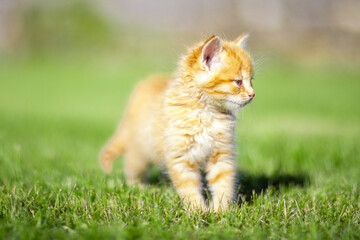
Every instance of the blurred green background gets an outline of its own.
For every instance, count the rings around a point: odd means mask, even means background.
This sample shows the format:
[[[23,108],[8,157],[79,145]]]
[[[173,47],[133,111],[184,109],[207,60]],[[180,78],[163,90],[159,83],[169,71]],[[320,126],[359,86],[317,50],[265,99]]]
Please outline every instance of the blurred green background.
[[[245,112],[251,111],[249,116],[243,117],[262,122],[255,130],[261,132],[268,120],[282,129],[287,125],[289,132],[304,128],[310,123],[308,131],[334,133],[358,126],[359,108],[355,107],[358,102],[360,47],[360,22],[354,9],[358,3],[350,0],[340,4],[336,1],[323,1],[298,3],[279,0],[265,1],[200,1],[196,2],[188,1],[169,2],[162,0],[152,2],[140,1],[80,1],[16,1],[2,0],[0,14],[1,108],[2,114],[43,115],[50,117],[87,118],[87,121],[103,121],[112,123],[119,118],[131,90],[136,83],[150,74],[170,74],[175,70],[178,59],[194,42],[201,41],[213,33],[232,40],[244,32],[251,32],[250,49],[256,63],[256,78],[254,82],[257,92],[257,99]],[[295,122],[292,126],[280,123],[272,118]]]
[[[280,188],[278,195],[259,196],[259,201],[241,209],[248,216],[257,211],[271,222],[279,220],[279,225],[269,228],[259,225],[256,219],[243,220],[238,227],[234,222],[219,224],[215,221],[207,225],[201,221],[195,224],[198,239],[214,232],[210,226],[216,226],[221,230],[228,229],[221,236],[246,236],[258,231],[258,237],[273,236],[292,237],[359,237],[360,131],[360,36],[359,1],[293,1],[277,0],[201,1],[83,0],[46,1],[0,0],[0,167],[1,233],[6,237],[36,238],[39,234],[44,237],[65,236],[73,231],[85,238],[94,233],[84,231],[84,225],[96,232],[124,221],[117,228],[130,234],[147,229],[143,214],[126,217],[116,210],[110,218],[105,212],[111,209],[105,199],[111,194],[116,206],[132,206],[123,193],[129,191],[123,184],[122,161],[116,161],[114,172],[107,177],[99,168],[97,157],[99,150],[112,134],[123,113],[128,98],[137,82],[152,74],[170,74],[175,70],[178,59],[189,46],[214,34],[232,40],[244,32],[251,32],[250,51],[257,63],[254,82],[256,97],[251,104],[239,112],[237,131],[238,169],[248,178],[244,193],[256,192],[257,179],[263,179],[270,188],[275,179],[285,186],[292,185],[281,176],[304,176],[300,187]],[[193,222],[175,212],[169,218],[174,222],[168,223],[157,215],[156,222],[151,216],[146,220],[154,228],[168,226],[160,231],[146,232],[143,236],[172,236],[180,230],[193,232]],[[175,191],[162,190],[144,190],[144,194],[133,192],[134,198],[143,199],[152,206],[152,195],[147,191],[159,191],[164,197],[163,208],[173,209]],[[282,210],[276,214],[262,210],[263,202],[274,205],[281,197],[295,218],[284,216]],[[70,205],[68,210],[56,212],[56,200]],[[95,207],[83,211],[83,201]],[[309,205],[314,204],[314,211],[306,212]],[[316,211],[315,205],[327,207]],[[55,208],[52,201],[57,191]],[[69,194],[73,186],[76,195]],[[105,231],[102,236],[112,237]]]

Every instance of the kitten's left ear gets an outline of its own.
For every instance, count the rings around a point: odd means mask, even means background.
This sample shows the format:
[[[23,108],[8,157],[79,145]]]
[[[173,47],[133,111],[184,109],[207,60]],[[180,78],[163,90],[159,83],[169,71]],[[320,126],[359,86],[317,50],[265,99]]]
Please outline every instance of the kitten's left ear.
[[[239,36],[235,41],[235,42],[240,48],[247,49],[247,43],[249,38],[249,34],[243,34]]]
[[[222,49],[222,45],[221,41],[219,37],[214,35],[206,41],[203,47],[201,55],[201,60],[204,66],[207,70],[210,70],[211,68],[212,63],[215,56],[220,53]]]

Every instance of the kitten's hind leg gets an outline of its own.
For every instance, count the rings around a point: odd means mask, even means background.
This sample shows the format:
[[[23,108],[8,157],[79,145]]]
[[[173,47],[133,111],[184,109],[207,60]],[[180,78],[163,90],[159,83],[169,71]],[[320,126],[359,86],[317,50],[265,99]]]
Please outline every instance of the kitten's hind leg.
[[[112,164],[116,157],[117,157],[124,152],[125,148],[125,143],[124,139],[125,139],[123,132],[119,129],[116,133],[103,149],[100,154],[100,163],[103,169],[108,173],[110,173],[112,169]]]
[[[127,183],[131,185],[136,184],[141,184],[142,181],[144,177],[145,172],[149,165],[147,159],[145,159],[143,155],[134,149],[130,149],[126,152],[125,157],[125,174],[127,181]]]

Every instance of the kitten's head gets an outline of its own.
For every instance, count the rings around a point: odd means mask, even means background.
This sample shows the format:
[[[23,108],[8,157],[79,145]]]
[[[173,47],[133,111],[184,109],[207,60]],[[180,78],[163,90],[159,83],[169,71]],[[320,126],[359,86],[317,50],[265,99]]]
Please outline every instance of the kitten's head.
[[[190,54],[185,58],[186,71],[188,75],[195,83],[208,97],[212,99],[214,103],[223,108],[230,111],[235,111],[243,107],[251,101],[255,95],[251,82],[253,75],[253,62],[249,55],[245,49],[248,35],[244,34],[234,41],[225,41],[216,36],[212,36],[199,47],[192,50]]]

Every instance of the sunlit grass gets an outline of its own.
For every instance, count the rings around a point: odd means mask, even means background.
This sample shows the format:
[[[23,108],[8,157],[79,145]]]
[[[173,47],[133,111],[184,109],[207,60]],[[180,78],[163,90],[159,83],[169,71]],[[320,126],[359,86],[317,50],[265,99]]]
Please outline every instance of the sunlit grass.
[[[256,95],[254,102],[240,113],[237,129],[237,146],[241,207],[224,214],[193,212],[185,211],[172,185],[160,184],[143,189],[128,187],[124,182],[121,157],[115,164],[114,172],[107,176],[100,170],[97,158],[98,152],[110,136],[122,114],[131,90],[138,80],[145,78],[149,73],[163,71],[168,74],[173,70],[161,60],[148,58],[125,61],[122,57],[114,61],[86,59],[10,62],[0,66],[0,237],[5,238],[36,239],[41,238],[70,238],[153,239],[158,238],[175,239],[238,239],[286,238],[355,239],[360,238],[360,149],[360,111],[358,105],[360,101],[360,71],[344,65],[327,64],[313,67],[282,61],[274,62],[255,77],[254,84]]]

